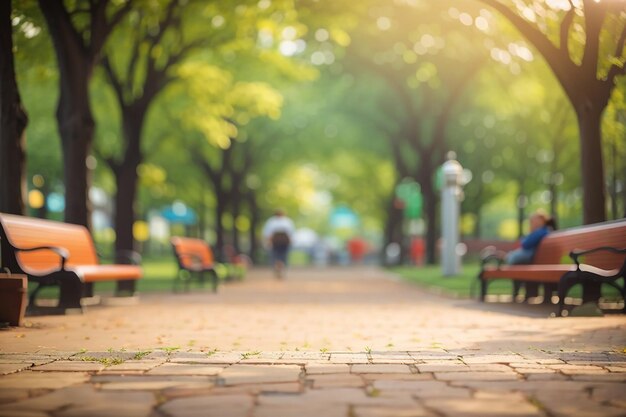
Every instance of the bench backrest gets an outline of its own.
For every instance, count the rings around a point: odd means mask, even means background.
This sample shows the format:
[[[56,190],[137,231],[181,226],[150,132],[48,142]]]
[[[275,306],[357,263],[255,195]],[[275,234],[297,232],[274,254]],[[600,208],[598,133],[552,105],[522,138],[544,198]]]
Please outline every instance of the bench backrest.
[[[22,216],[0,213],[0,219],[2,246],[2,264],[13,272],[35,273],[59,268],[61,259],[57,254],[48,250],[15,253],[13,247],[25,249],[41,246],[50,246],[63,248],[70,253],[66,265],[93,265],[98,264],[97,253],[91,236],[87,228],[83,226]]]
[[[191,268],[200,261],[206,266],[214,264],[214,257],[211,247],[203,240],[194,238],[176,237],[172,237],[171,242],[180,267],[183,268]]]
[[[615,247],[621,249],[626,248],[626,220],[578,227],[553,232],[543,239],[535,254],[534,264],[551,264],[574,263],[568,255],[573,250],[586,250],[604,246]],[[609,270],[621,268],[624,264],[625,256],[608,252],[599,252],[582,257],[582,262],[590,265]]]

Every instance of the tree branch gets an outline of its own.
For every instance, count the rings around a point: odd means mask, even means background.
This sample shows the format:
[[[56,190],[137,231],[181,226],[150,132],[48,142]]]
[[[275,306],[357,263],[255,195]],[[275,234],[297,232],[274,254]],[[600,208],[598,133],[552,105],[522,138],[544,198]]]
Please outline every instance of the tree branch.
[[[550,66],[568,94],[573,94],[573,91],[578,87],[571,75],[575,70],[576,66],[567,52],[558,48],[550,41],[548,37],[518,14],[507,6],[497,0],[479,0],[497,11],[519,30],[522,34],[541,54]]]
[[[113,89],[118,100],[119,105],[123,109],[125,104],[124,99],[124,88],[118,77],[117,77],[113,68],[109,60],[108,56],[104,56],[101,62],[107,76],[107,78]]]
[[[573,20],[575,16],[575,8],[571,0],[569,0],[570,6],[570,10],[568,10],[560,26],[560,50],[569,56],[569,33]]]
[[[601,4],[597,4],[594,0],[584,0],[585,33],[585,44],[581,66],[584,72],[588,74],[593,74],[593,78],[597,78],[598,60],[600,37],[600,33],[606,14],[606,10]]]
[[[101,0],[96,5],[98,13],[98,18],[94,21],[92,18],[90,50],[94,59],[96,59],[101,52],[109,36],[113,30],[130,11],[132,8],[132,1],[128,1],[120,8],[116,11],[107,23],[106,12],[109,0]],[[94,16],[92,12],[92,17]]]

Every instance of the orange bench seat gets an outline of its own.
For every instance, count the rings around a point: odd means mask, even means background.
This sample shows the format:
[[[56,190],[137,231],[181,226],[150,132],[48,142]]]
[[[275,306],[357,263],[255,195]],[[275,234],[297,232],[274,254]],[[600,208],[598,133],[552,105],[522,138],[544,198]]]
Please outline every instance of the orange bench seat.
[[[83,226],[29,217],[0,213],[0,240],[2,255],[2,266],[12,272],[26,274],[30,281],[39,284],[30,295],[30,307],[34,308],[36,295],[42,287],[56,285],[60,287],[59,309],[63,311],[68,308],[80,308],[80,298],[92,291],[92,283],[104,281],[117,281],[117,293],[126,292],[134,293],[135,282],[142,277],[142,269],[136,265],[100,265],[91,233]]]

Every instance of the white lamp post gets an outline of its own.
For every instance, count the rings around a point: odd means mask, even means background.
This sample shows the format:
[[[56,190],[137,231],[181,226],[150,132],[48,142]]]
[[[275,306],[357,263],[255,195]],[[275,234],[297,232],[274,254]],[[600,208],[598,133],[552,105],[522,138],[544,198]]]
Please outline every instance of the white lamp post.
[[[461,258],[457,247],[459,243],[459,229],[460,203],[463,198],[462,186],[466,184],[469,179],[459,162],[455,160],[456,156],[455,152],[449,152],[447,156],[447,160],[442,167],[443,180],[441,200],[442,212],[441,217],[442,233],[441,263],[444,276],[452,276],[459,273],[461,264],[460,260]]]

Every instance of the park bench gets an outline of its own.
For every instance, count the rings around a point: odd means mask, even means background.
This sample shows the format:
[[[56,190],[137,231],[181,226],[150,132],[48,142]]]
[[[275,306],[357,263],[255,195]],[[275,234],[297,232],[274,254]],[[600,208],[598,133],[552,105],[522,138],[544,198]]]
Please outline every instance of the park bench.
[[[43,287],[58,286],[60,290],[59,301],[54,310],[64,313],[68,309],[81,309],[81,297],[93,295],[93,283],[104,281],[117,281],[116,295],[134,293],[136,280],[142,278],[142,269],[136,265],[104,265],[99,263],[94,243],[88,229],[82,226],[47,220],[0,213],[0,236],[2,268],[14,273],[21,273],[27,275],[29,281],[38,284],[29,296],[29,310],[37,311],[36,296]]]
[[[176,237],[171,237],[171,242],[175,257],[176,257],[179,269],[174,284],[174,291],[176,291],[179,282],[183,281],[186,290],[188,290],[190,281],[195,276],[202,285],[205,281],[205,272],[211,276],[213,292],[217,292],[218,280],[218,276],[216,270],[216,265],[213,252],[211,248],[204,240],[194,238]]]
[[[492,253],[484,258],[478,278],[481,285],[480,300],[485,301],[489,282],[498,279],[508,279],[519,282],[531,282],[556,285],[558,289],[559,305],[559,316],[563,315],[565,304],[565,298],[572,287],[577,284],[581,284],[583,288],[583,302],[596,301],[600,298],[600,287],[604,284],[614,287],[626,299],[626,283],[619,284],[619,279],[626,280],[626,219],[573,228],[553,232],[544,238],[537,249],[533,263],[528,265],[505,265],[503,253]],[[543,296],[550,299],[550,293]]]

